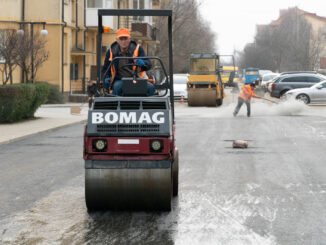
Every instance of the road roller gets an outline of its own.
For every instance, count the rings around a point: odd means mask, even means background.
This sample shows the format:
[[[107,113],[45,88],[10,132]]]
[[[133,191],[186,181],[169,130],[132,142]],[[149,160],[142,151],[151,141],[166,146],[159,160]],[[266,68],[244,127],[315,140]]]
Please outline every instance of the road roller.
[[[224,87],[232,87],[237,90],[239,81],[238,68],[239,67],[235,66],[235,62],[234,55],[219,55],[220,61],[220,71],[222,80]]]
[[[161,65],[162,70],[166,78],[163,83],[154,84],[156,92],[154,96],[147,97],[147,78],[139,78],[135,68],[133,78],[123,78],[122,96],[115,96],[109,93],[100,92],[101,96],[95,97],[94,102],[88,113],[88,119],[84,132],[84,139],[83,156],[85,163],[85,200],[88,211],[97,210],[149,210],[170,211],[173,197],[178,195],[178,179],[179,171],[178,150],[175,144],[175,127],[173,85],[172,22],[172,10],[118,10],[98,9],[99,23],[97,47],[101,47],[102,23],[102,16],[168,16],[169,56],[169,76],[167,73],[163,63],[158,57],[138,57],[132,59],[150,59]],[[101,88],[101,52],[101,48],[97,48],[97,80],[98,88]],[[113,59],[131,59],[127,57],[117,57]],[[158,93],[160,89],[166,92]]]
[[[219,55],[215,54],[190,54],[190,74],[188,77],[187,87],[188,97],[188,106],[218,106],[222,105],[224,96],[224,86],[221,78],[219,66]]]

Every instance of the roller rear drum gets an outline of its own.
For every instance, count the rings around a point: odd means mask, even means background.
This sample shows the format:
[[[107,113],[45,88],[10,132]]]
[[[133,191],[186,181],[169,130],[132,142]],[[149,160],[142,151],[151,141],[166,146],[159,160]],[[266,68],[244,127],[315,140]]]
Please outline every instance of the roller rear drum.
[[[85,169],[85,195],[87,208],[90,210],[106,209],[117,210],[162,210],[167,211],[171,210],[171,203],[173,188],[171,168],[141,169],[109,169]]]

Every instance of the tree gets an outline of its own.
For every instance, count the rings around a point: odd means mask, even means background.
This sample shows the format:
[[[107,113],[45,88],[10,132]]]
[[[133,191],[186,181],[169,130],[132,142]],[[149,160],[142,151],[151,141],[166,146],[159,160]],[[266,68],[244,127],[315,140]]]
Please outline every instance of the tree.
[[[316,32],[318,33],[313,33],[310,43],[310,51],[309,55],[310,65],[310,70],[315,70],[319,69],[320,65],[320,55],[325,46],[324,47],[325,34],[324,35],[321,29],[320,29]]]
[[[171,0],[167,1],[162,1],[161,9],[172,9],[173,11],[172,29],[173,41],[174,63],[174,71],[184,73],[189,71],[189,57],[191,53],[212,53],[216,52],[216,46],[215,44],[216,36],[210,28],[208,23],[203,19],[199,12],[199,3],[195,0]],[[160,35],[159,40],[160,44],[156,51],[156,55],[162,58],[165,64],[167,64],[168,56],[168,35]],[[165,18],[159,18],[158,23],[156,27],[163,33],[166,33],[167,19]]]
[[[279,64],[282,70],[308,70],[310,61],[309,62],[310,40],[312,28],[310,24],[306,21],[303,15],[295,8],[290,10],[287,14],[285,14],[279,26],[276,34],[280,42],[282,54],[282,63]]]
[[[34,78],[36,77],[37,72],[41,66],[49,57],[49,52],[45,49],[46,45],[47,42],[45,38],[38,33],[35,35],[34,33],[34,40],[32,46],[32,54],[34,63],[32,68],[31,71],[31,77]]]
[[[49,57],[49,52],[45,48],[47,42],[45,38],[38,33],[34,33],[33,36],[29,35],[20,36],[18,39],[17,58],[17,64],[23,71],[24,76],[22,82],[29,82],[33,83],[39,68]]]
[[[17,66],[16,62],[17,54],[16,49],[18,41],[18,36],[17,38],[16,30],[7,30],[3,32],[0,32],[0,41],[1,39],[0,48],[0,56],[3,58],[4,62],[2,68],[0,66],[0,70],[4,79],[3,82],[4,86],[9,80],[11,85],[13,82],[12,72],[16,67]]]
[[[247,45],[244,49],[241,56],[241,64],[242,68],[255,65],[257,67],[271,70],[282,71],[310,70],[316,67],[316,62],[318,62],[319,55],[321,48],[321,42],[322,38],[313,34],[312,27],[305,18],[302,11],[296,8],[294,8],[289,10],[280,17],[280,22],[275,24],[269,25],[259,28],[256,35],[254,44]]]
[[[250,43],[246,45],[242,53],[240,60],[240,67],[244,68],[247,67],[258,67],[264,69],[262,68],[269,67],[266,65],[266,61],[268,58],[266,57],[266,53],[265,55],[264,50],[260,49],[260,46],[259,46],[254,43]]]

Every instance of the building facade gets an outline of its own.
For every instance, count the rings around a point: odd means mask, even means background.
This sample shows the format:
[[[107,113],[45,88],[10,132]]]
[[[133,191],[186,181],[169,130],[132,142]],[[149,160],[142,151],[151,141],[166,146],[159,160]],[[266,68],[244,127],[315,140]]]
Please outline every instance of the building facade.
[[[297,14],[304,17],[304,18],[311,26],[312,33],[311,34],[310,49],[318,52],[317,57],[317,61],[314,70],[326,70],[326,17],[319,16],[315,13],[311,13],[295,7],[294,8],[282,9],[280,11],[278,19],[273,21],[267,25],[257,25],[257,32],[258,32],[267,28],[273,28],[279,26],[286,15],[290,11],[296,11]]]
[[[6,30],[18,30],[22,28],[25,30],[24,35],[29,35],[32,30],[36,33],[45,28],[48,34],[44,37],[47,41],[46,48],[49,53],[49,57],[47,61],[42,64],[35,78],[36,81],[44,81],[53,84],[58,85],[61,91],[67,95],[76,94],[85,94],[87,81],[94,79],[94,74],[96,63],[97,10],[103,8],[112,9],[152,9],[152,0],[41,0],[0,0],[0,32],[6,32]],[[117,29],[123,27],[130,28],[132,37],[135,41],[141,42],[148,54],[152,54],[157,43],[155,34],[159,33],[153,27],[152,17],[104,17],[103,24],[110,27],[110,33],[103,35],[102,62],[104,61],[105,54],[111,43],[115,41],[115,34]],[[18,67],[14,70],[13,77],[14,82],[18,83],[22,81],[22,72]],[[0,56],[0,66],[4,64]],[[0,77],[1,85],[4,78]]]

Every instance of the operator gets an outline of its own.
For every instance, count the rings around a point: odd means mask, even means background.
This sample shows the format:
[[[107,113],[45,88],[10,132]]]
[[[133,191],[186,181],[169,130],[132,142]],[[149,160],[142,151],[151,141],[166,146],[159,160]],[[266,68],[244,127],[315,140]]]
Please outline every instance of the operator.
[[[238,96],[238,103],[233,113],[233,116],[236,116],[238,113],[243,103],[245,103],[247,107],[247,116],[250,117],[251,110],[250,109],[251,98],[253,97],[256,98],[261,98],[261,97],[255,94],[253,90],[255,87],[255,83],[249,83],[251,84],[246,84],[241,87],[241,90]]]
[[[113,43],[110,48],[107,52],[106,56],[102,70],[102,75],[104,82],[104,87],[107,88],[112,87],[113,91],[112,93],[115,95],[122,96],[122,78],[133,77],[134,70],[137,69],[140,71],[138,76],[141,78],[146,78],[145,71],[151,70],[151,61],[147,59],[116,59],[111,66],[111,70],[107,71],[114,57],[142,57],[146,56],[145,52],[141,45],[131,40],[130,31],[125,28],[120,28],[117,32],[116,38],[116,42]],[[151,96],[154,95],[155,91],[154,85],[150,82],[147,82],[147,96]],[[135,63],[137,66],[125,66],[131,63]]]

